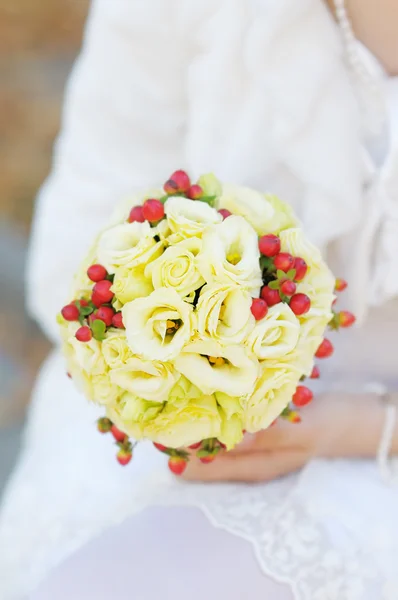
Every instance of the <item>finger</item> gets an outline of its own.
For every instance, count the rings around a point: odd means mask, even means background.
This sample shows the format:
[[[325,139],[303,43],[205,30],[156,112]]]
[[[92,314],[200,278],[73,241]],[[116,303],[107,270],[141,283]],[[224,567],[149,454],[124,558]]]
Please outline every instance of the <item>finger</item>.
[[[184,474],[184,479],[196,481],[226,481],[249,482],[260,482],[272,480],[282,476],[296,471],[303,467],[309,459],[308,452],[292,450],[290,451],[261,452],[245,453],[232,455],[230,454],[220,455],[213,463],[205,465],[196,460],[191,460]]]

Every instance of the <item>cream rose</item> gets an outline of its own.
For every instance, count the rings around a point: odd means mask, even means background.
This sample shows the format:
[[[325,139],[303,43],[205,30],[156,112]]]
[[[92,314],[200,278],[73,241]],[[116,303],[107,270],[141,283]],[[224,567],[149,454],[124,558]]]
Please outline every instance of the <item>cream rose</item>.
[[[145,276],[145,269],[144,265],[139,265],[141,266],[131,268],[121,267],[116,272],[111,290],[115,294],[117,301],[118,299],[122,305],[137,298],[147,296],[154,290],[151,280]]]
[[[210,225],[221,222],[222,218],[220,214],[206,203],[198,201],[194,201],[181,197],[176,196],[168,199],[165,204],[165,212],[167,217],[167,221],[172,232],[183,238],[195,236],[200,236],[205,228]]]
[[[123,320],[126,330],[126,334],[129,345],[134,353],[149,360],[171,360],[179,354],[184,346],[189,340],[193,331],[195,320],[192,305],[184,302],[175,290],[168,288],[159,288],[146,298],[140,298],[126,304],[122,310]]]
[[[77,323],[70,323],[68,329],[67,344],[69,348],[68,353],[72,352],[77,365],[83,370],[90,375],[99,375],[107,371],[107,366],[102,353],[101,343],[93,338],[88,342],[82,343],[75,338],[75,334],[80,325]]]
[[[248,355],[244,348],[234,345],[225,347],[213,340],[193,342],[184,347],[183,351],[175,360],[176,369],[194,384],[205,394],[212,394],[219,391],[232,396],[239,396],[251,393],[255,383],[259,367],[257,359]]]
[[[201,292],[197,306],[197,321],[198,331],[203,338],[210,337],[217,341],[227,344],[238,344],[244,341],[253,329],[255,321],[251,311],[252,298],[248,292],[236,285],[226,284],[211,284],[204,287]]]
[[[185,297],[200,288],[205,282],[198,268],[197,260],[197,256],[201,249],[202,245],[201,240],[196,237],[192,237],[166,249],[164,253],[158,258],[147,266],[145,270],[145,276],[151,279],[153,287],[156,289],[160,287],[173,288],[181,297]]]
[[[110,374],[112,382],[118,385],[120,388],[146,400],[162,402],[167,400],[170,392],[180,376],[176,371],[171,363],[164,362],[143,360],[137,357],[133,357],[128,360],[126,364],[118,368],[114,368]]]
[[[115,273],[119,267],[127,267],[131,268],[146,264],[161,254],[163,247],[162,242],[156,242],[153,237],[153,233],[148,222],[135,222],[131,223],[125,223],[111,228],[106,231],[100,236],[98,244],[98,260],[111,274]]]
[[[128,345],[125,331],[117,330],[107,333],[107,337],[102,343],[102,351],[106,364],[112,369],[119,368],[126,364],[129,359],[133,358],[133,353]]]
[[[259,235],[270,231],[269,224],[275,212],[273,206],[266,198],[264,194],[250,188],[227,183],[222,185],[222,194],[219,200],[219,206],[228,210],[234,215],[238,215],[245,218]]]
[[[268,222],[266,228],[260,234],[266,234],[271,232],[277,234],[286,229],[298,227],[299,222],[291,206],[283,201],[278,197],[272,194],[266,193],[265,197],[268,203],[272,206],[274,211],[272,217]]]
[[[114,404],[123,392],[123,390],[113,383],[110,376],[110,372],[107,372],[100,375],[96,375],[91,377],[92,393],[93,399],[96,403],[107,406]]]
[[[280,358],[292,351],[297,345],[300,333],[300,323],[288,305],[284,303],[279,303],[269,309],[268,314],[262,319],[256,322],[255,326],[247,341],[247,345],[250,349],[260,360]]]
[[[234,283],[239,285],[253,296],[258,296],[262,282],[262,276],[259,264],[258,236],[249,223],[244,218],[237,216],[231,216],[220,224],[209,228],[203,235],[203,246],[202,251],[199,255],[199,267],[204,278],[209,283]]]

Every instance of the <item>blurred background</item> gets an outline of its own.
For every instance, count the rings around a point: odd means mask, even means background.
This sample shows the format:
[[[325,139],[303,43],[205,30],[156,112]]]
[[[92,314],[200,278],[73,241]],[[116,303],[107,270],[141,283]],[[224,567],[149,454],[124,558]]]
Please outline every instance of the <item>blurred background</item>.
[[[24,419],[36,373],[50,346],[24,310],[24,269],[30,228],[36,193],[49,171],[53,143],[59,127],[64,84],[80,46],[89,0],[0,0],[0,244],[0,483],[0,496],[7,477],[17,456]]]

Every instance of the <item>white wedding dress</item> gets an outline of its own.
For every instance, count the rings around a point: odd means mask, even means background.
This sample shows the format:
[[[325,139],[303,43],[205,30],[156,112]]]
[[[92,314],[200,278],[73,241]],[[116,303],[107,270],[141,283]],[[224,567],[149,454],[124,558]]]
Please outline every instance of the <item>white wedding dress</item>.
[[[163,181],[175,168],[187,168],[193,175],[211,170],[227,179],[274,191],[295,205],[311,238],[328,252],[337,274],[351,280],[351,292],[345,302],[361,316],[363,326],[337,339],[337,354],[323,370],[321,385],[328,389],[359,390],[376,385],[398,390],[398,361],[395,347],[398,333],[398,81],[386,78],[374,59],[352,39],[346,26],[341,32],[320,0],[113,0],[95,0],[83,49],[68,86],[62,131],[55,153],[53,172],[40,194],[33,236],[29,273],[29,305],[49,336],[56,340],[55,314],[65,302],[72,273],[95,233],[106,223],[115,202],[134,191]],[[398,600],[398,490],[383,483],[375,461],[315,460],[297,474],[262,485],[190,484],[177,481],[167,472],[164,457],[146,443],[139,446],[133,463],[124,470],[117,465],[109,438],[98,435],[94,423],[101,410],[84,402],[65,375],[62,357],[55,349],[42,368],[34,391],[23,451],[4,498],[0,519],[0,600],[24,599],[49,572],[89,541],[95,540],[62,567],[33,598],[39,600],[90,597],[150,600],[158,595],[175,600],[210,595],[233,600],[246,597],[291,600]],[[124,523],[118,530],[107,530],[116,523]]]

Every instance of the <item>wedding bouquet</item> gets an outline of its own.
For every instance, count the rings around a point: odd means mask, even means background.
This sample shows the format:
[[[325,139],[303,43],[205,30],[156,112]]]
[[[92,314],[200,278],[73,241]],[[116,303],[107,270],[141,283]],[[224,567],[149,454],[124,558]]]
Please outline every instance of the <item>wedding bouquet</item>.
[[[58,317],[69,374],[88,399],[104,406],[105,415],[98,423],[101,432],[112,431],[119,447],[118,461],[126,465],[132,457],[133,440],[148,439],[169,456],[169,466],[174,473],[183,473],[189,455],[187,448],[193,449],[203,462],[211,462],[220,450],[232,448],[241,441],[244,431],[256,432],[270,426],[279,415],[298,422],[297,408],[312,401],[312,391],[299,383],[303,378],[320,376],[313,357],[327,357],[333,352],[332,344],[324,337],[325,327],[349,326],[355,319],[349,312],[333,313],[336,281],[317,249],[307,240],[290,207],[275,196],[261,193],[252,189],[219,182],[214,175],[203,175],[194,186],[185,171],[176,171],[161,189],[151,190],[131,198],[117,209],[110,224],[96,239],[74,280],[70,303],[64,307]],[[345,282],[339,281],[337,289],[345,288]]]

